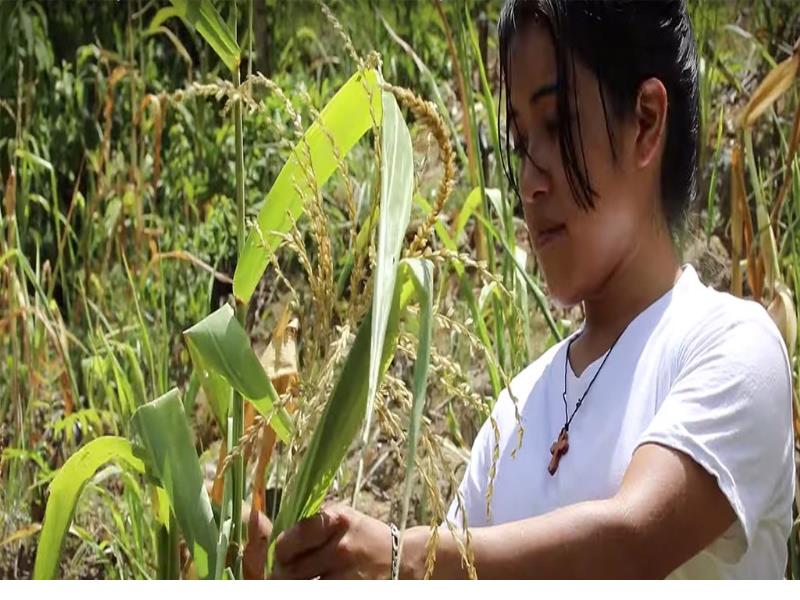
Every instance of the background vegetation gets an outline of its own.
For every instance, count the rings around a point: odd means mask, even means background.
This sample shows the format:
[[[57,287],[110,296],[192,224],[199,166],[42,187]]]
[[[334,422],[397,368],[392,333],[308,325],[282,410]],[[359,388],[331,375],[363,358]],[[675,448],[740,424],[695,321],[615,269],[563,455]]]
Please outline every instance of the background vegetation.
[[[364,104],[369,133],[344,156],[336,156],[334,175],[326,185],[291,183],[306,206],[282,237],[248,304],[237,305],[250,342],[276,391],[274,408],[291,412],[292,432],[283,439],[269,414],[232,396],[232,382],[221,396],[208,370],[194,362],[187,330],[231,300],[237,259],[279,173],[319,113],[356,72],[377,68],[399,102],[410,129],[413,182],[409,227],[399,231],[406,271],[398,270],[398,290],[418,281],[416,299],[404,298],[402,324],[389,314],[388,340],[394,341],[385,376],[370,378],[368,419],[348,425],[359,434],[343,440],[344,461],[334,466],[321,493],[350,500],[375,516],[413,523],[437,523],[460,477],[475,433],[507,379],[580,322],[581,313],[550,308],[528,247],[520,208],[503,177],[498,153],[495,25],[501,2],[483,0],[382,2],[240,0],[213,2],[241,51],[241,63],[232,70],[206,32],[164,12],[186,1],[0,0],[0,441],[0,577],[31,578],[51,483],[65,460],[103,435],[133,440],[150,453],[143,467],[136,457],[91,469],[57,564],[59,577],[144,578],[199,575],[197,548],[178,540],[194,535],[170,482],[152,472],[159,449],[145,440],[166,413],[150,414],[141,407],[177,388],[162,404],[192,426],[187,442],[199,458],[220,535],[232,496],[274,515],[303,458],[318,452],[312,433],[324,424],[347,376],[377,368],[383,343],[358,356],[359,327],[369,320],[382,259],[391,260],[376,239],[386,164],[387,96],[380,119]],[[701,59],[701,192],[681,248],[708,284],[763,302],[783,331],[798,376],[795,299],[800,291],[800,98],[797,82],[800,5],[792,0],[712,2],[690,2]],[[800,577],[798,528],[794,523],[787,576]],[[223,562],[238,577],[242,567],[229,555]],[[250,537],[232,527],[230,542]]]

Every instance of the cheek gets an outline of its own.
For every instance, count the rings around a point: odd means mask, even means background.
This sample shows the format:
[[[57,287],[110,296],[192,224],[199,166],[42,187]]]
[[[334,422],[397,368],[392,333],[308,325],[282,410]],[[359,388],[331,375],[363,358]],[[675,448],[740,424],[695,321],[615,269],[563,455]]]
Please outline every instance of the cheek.
[[[602,210],[598,206],[596,210],[586,213],[578,210],[570,222],[569,235],[559,247],[555,246],[536,254],[544,274],[550,295],[557,305],[566,307],[578,304],[600,287],[614,269],[631,250],[630,245],[635,236],[636,220],[626,211]]]

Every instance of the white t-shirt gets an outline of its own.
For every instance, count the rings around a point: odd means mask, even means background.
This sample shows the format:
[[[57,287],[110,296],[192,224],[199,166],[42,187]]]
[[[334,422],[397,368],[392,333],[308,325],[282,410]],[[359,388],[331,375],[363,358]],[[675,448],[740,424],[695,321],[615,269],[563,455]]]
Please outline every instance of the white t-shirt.
[[[617,491],[636,447],[652,441],[685,452],[715,477],[739,519],[720,538],[669,575],[675,578],[783,578],[787,557],[787,540],[790,532],[795,481],[790,365],[783,340],[763,306],[704,286],[691,265],[686,265],[674,287],[639,314],[622,334],[569,427],[569,452],[562,457],[555,476],[549,475],[550,448],[564,424],[564,368],[568,338],[556,344],[511,381],[524,429],[523,442],[514,459],[518,430],[514,406],[507,390],[503,390],[492,411],[499,429],[499,452],[491,504],[491,520],[487,516],[486,493],[496,436],[488,420],[475,438],[469,465],[459,488],[470,528],[521,520],[578,502],[612,497]],[[577,377],[567,365],[567,400],[569,415],[602,362],[602,356]],[[447,518],[460,527],[463,521],[454,498]]]

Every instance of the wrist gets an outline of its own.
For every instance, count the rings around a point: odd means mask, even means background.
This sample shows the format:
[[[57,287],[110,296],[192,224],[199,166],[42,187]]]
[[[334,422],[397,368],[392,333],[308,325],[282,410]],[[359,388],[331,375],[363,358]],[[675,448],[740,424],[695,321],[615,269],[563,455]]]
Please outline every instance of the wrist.
[[[427,544],[430,534],[430,528],[423,526],[419,526],[406,529],[401,538],[400,543],[400,554],[399,579],[423,579],[425,574],[425,561],[427,554]]]

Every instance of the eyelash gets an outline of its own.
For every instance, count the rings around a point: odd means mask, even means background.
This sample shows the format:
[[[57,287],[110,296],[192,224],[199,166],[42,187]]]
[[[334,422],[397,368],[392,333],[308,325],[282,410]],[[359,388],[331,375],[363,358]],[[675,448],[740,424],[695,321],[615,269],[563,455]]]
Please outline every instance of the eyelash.
[[[545,123],[545,129],[551,137],[557,133],[559,128],[559,124],[558,120],[552,120]]]
[[[527,146],[528,144],[527,139],[523,138],[513,143],[512,151],[515,156],[522,158],[527,154]],[[557,119],[546,121],[544,125],[546,133],[553,139],[558,133],[559,127],[560,125]]]

